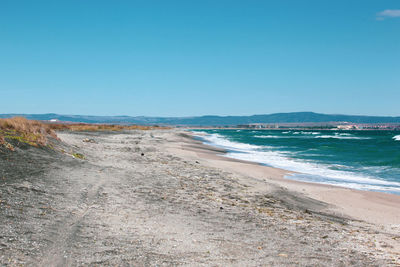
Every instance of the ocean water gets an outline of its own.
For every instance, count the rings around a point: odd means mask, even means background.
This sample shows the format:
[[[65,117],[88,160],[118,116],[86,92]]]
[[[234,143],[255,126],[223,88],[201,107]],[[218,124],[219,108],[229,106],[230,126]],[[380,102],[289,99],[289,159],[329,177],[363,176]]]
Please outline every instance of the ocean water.
[[[226,149],[227,157],[255,162],[269,166],[297,172],[296,174],[286,176],[285,178],[309,182],[328,184],[362,190],[378,191],[396,194],[400,194],[400,132],[388,131],[318,131],[274,130],[194,130],[196,137],[207,144]]]

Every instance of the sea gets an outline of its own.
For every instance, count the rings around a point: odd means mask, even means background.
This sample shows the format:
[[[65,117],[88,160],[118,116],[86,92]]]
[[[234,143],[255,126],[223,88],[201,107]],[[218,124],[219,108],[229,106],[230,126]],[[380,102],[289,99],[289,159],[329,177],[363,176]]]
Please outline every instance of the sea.
[[[193,130],[196,138],[209,145],[225,149],[227,152],[225,156],[231,158],[259,163],[264,165],[296,172],[294,174],[286,175],[285,178],[301,181],[332,185],[362,190],[385,192],[400,195],[400,131],[345,131],[325,130],[321,131],[313,130],[282,130],[220,129],[205,130]]]

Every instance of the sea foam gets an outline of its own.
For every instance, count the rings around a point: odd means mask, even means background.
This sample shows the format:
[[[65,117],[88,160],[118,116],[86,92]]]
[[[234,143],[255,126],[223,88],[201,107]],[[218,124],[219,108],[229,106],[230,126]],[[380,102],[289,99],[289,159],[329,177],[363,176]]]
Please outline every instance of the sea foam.
[[[327,184],[363,190],[387,191],[400,194],[400,183],[382,180],[370,176],[348,171],[330,169],[338,166],[326,164],[320,164],[313,161],[301,160],[290,157],[290,153],[286,153],[282,151],[273,151],[270,147],[253,145],[231,141],[218,134],[215,133],[206,135],[198,135],[205,143],[229,150],[225,156],[232,158],[254,162],[274,167],[296,172],[295,174],[286,176],[286,178],[297,180]],[[351,139],[364,139],[359,137],[332,135],[324,138],[334,138]],[[269,138],[275,138],[271,136]]]
[[[231,141],[216,133],[213,134],[199,135],[196,136],[202,139],[207,143],[222,148],[229,150],[235,150],[245,152],[245,151],[249,151],[257,149],[262,148],[262,147],[254,145],[242,143]],[[197,132],[194,133],[197,134]]]
[[[292,138],[289,136],[282,136],[266,135],[256,135],[253,137],[260,138]]]
[[[334,135],[327,135],[315,136],[315,138],[324,138],[341,139],[350,139],[359,140],[363,140],[372,139],[368,137],[359,137],[346,135],[336,134]]]
[[[397,135],[392,138],[396,141],[400,141],[400,135]]]

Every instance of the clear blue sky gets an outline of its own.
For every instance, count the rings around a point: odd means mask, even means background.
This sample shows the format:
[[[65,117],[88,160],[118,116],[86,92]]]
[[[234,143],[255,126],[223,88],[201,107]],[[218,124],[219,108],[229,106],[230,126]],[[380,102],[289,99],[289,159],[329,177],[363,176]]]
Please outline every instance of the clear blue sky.
[[[244,115],[299,111],[375,115],[400,115],[400,0],[309,0],[278,0],[272,1],[241,0],[123,1],[109,1],[93,0],[79,1],[1,0],[0,5],[0,113],[43,113],[111,115],[184,116],[211,114],[220,115]]]

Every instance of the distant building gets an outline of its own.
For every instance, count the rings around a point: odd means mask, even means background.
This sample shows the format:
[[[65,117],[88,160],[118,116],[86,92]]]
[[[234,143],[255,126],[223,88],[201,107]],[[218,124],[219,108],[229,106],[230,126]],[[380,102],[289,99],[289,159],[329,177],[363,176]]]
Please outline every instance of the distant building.
[[[350,130],[357,129],[355,125],[339,125],[338,124],[337,129],[344,130]]]

